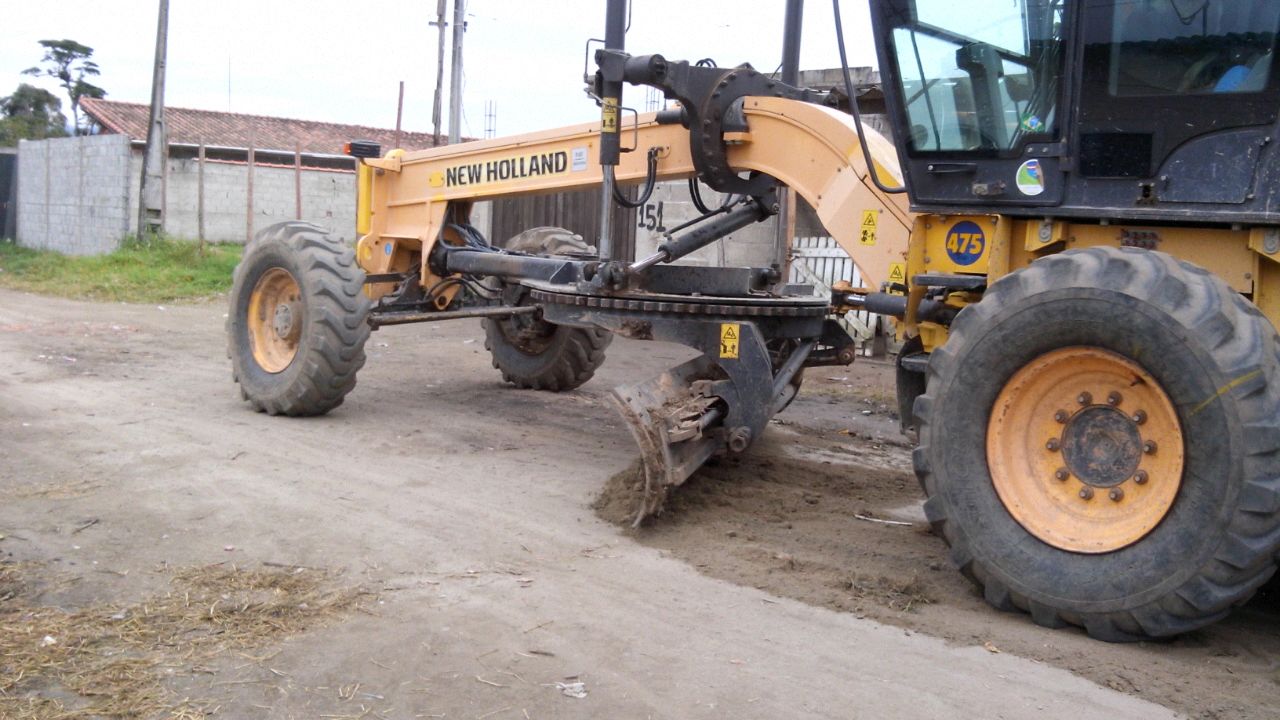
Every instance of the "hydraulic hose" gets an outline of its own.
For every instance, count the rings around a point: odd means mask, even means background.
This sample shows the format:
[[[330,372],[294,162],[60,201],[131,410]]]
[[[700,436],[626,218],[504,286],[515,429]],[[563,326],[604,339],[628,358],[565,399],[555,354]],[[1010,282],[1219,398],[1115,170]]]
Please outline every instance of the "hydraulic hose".
[[[655,147],[648,150],[647,161],[647,174],[643,190],[636,201],[630,201],[621,191],[615,182],[610,182],[614,202],[625,208],[632,209],[639,208],[649,201],[652,196],[656,183],[659,148]],[[612,179],[614,172],[613,166],[606,165],[604,169],[606,174]]]

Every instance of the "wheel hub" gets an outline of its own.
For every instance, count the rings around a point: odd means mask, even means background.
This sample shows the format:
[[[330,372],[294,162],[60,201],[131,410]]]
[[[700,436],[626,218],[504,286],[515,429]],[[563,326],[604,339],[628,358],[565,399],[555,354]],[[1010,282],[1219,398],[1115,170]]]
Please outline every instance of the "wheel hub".
[[[1053,547],[1080,553],[1104,553],[1124,548],[1149,534],[1170,511],[1182,482],[1183,440],[1176,410],[1156,380],[1137,364],[1120,355],[1095,348],[1073,347],[1053,351],[1033,360],[1012,376],[994,403],[987,431],[987,463],[996,493],[1013,518],[1030,533]]]
[[[1069,419],[1060,439],[1064,463],[1068,472],[1082,482],[1097,488],[1113,488],[1132,478],[1138,469],[1142,454],[1142,439],[1136,423],[1122,412],[1112,407],[1095,405],[1083,409]]]
[[[292,362],[298,351],[305,308],[301,302],[301,290],[294,276],[283,268],[273,267],[263,273],[256,282],[249,298],[246,321],[250,346],[254,360],[261,369],[269,373],[279,373],[286,369]]]
[[[295,325],[295,320],[296,312],[293,303],[283,303],[278,305],[275,311],[273,325],[273,330],[278,338],[285,341],[291,341],[296,340],[296,336],[298,329]]]

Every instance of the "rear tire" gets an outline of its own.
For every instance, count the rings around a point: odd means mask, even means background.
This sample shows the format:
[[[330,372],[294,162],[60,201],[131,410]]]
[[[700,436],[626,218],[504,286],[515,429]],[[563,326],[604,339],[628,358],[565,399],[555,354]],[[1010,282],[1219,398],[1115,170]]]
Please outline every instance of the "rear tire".
[[[228,354],[233,366],[233,380],[240,385],[242,397],[256,410],[273,415],[304,416],[321,415],[340,405],[356,383],[356,374],[365,362],[364,346],[371,331],[366,319],[370,303],[363,291],[364,272],[358,266],[352,249],[328,236],[323,228],[304,222],[284,222],[261,230],[246,247],[234,273],[227,324]]]
[[[1280,368],[1277,332],[1258,310],[1212,274],[1162,253],[1127,249],[1095,248],[1047,257],[994,283],[980,302],[963,309],[952,326],[949,340],[930,357],[927,391],[914,406],[921,441],[912,459],[927,496],[925,511],[935,530],[951,547],[951,559],[997,609],[1023,610],[1044,626],[1079,625],[1095,638],[1110,641],[1173,636],[1212,623],[1249,598],[1274,572],[1280,532]],[[1082,351],[1115,359],[1113,367],[1140,368],[1168,398],[1180,448],[1163,445],[1138,457],[1143,464],[1182,450],[1179,478],[1152,476],[1115,500],[1103,484],[1092,498],[1058,511],[1052,503],[1029,510],[1001,488],[1053,488],[1059,478],[1009,471],[1007,444],[988,447],[988,436],[1017,436],[1002,429],[1008,399],[1036,372],[1016,374],[1027,366],[1041,368],[1063,353]],[[1162,483],[1180,483],[1154,526],[1106,538],[1106,515]],[[1027,444],[1025,469],[1066,460],[1069,423],[1063,425],[1064,451],[1045,461],[1048,443],[1033,431]],[[1148,389],[1139,374],[1117,402],[1126,413],[1137,414],[1134,396]],[[1079,406],[1064,408],[1061,417],[1075,419],[1084,406],[1097,407],[1093,418],[1109,413],[1104,400],[1083,398]],[[1057,414],[1058,398],[1035,404],[1035,414]],[[1089,492],[1073,471],[1060,487]],[[1094,543],[1092,550],[1068,549],[1074,542]],[[1154,432],[1151,424],[1135,423],[1136,432]],[[1088,477],[1094,466],[1083,465],[1079,476]]]
[[[491,353],[493,367],[501,371],[504,381],[522,388],[557,392],[575,389],[588,381],[605,360],[605,351],[614,336],[608,331],[592,328],[580,328],[551,324],[536,314],[515,316],[507,319],[486,319],[481,322],[486,335],[485,346]],[[510,239],[505,246],[508,250],[539,255],[588,255],[595,251],[577,235],[558,227],[537,227],[525,231]],[[511,304],[523,304],[528,291],[512,284],[504,293],[504,299]]]

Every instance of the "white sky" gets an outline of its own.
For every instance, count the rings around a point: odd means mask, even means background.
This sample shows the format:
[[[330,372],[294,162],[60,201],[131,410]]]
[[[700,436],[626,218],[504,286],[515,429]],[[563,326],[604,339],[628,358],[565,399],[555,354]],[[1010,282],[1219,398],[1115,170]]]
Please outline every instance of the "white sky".
[[[166,105],[394,128],[398,81],[406,81],[404,129],[430,132],[437,44],[434,0],[217,0],[171,0]],[[499,136],[596,118],[595,106],[581,90],[585,40],[603,36],[605,0],[469,0],[464,56],[464,136],[483,136],[485,101],[496,101]],[[54,4],[0,0],[0,96],[7,95],[21,82],[33,82],[63,96],[54,82],[19,75],[23,69],[37,64],[43,51],[37,40],[70,38],[93,48],[102,74],[95,82],[117,101],[149,102],[157,0],[60,0]],[[721,66],[747,62],[768,73],[780,62],[784,0],[636,0],[627,50],[635,54],[658,53],[677,61],[713,57]],[[839,65],[829,1],[810,0],[806,6],[801,68],[825,68]],[[842,7],[850,65],[876,65],[866,0],[844,0]],[[624,102],[644,110],[644,89],[630,88]],[[444,125],[447,121],[448,53],[446,49]]]

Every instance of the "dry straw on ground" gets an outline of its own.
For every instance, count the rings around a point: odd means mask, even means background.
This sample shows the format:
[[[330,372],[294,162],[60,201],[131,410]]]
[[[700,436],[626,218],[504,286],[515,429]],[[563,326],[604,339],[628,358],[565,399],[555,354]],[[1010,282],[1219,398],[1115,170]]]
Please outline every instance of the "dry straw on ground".
[[[299,568],[242,569],[225,563],[182,570],[173,575],[169,593],[132,605],[65,609],[37,603],[35,587],[40,565],[0,562],[0,717],[22,720],[66,720],[85,717],[203,719],[200,703],[172,697],[162,679],[169,674],[181,674],[226,652],[256,648],[329,622],[356,607],[363,594],[358,588],[335,587],[331,573]]]

